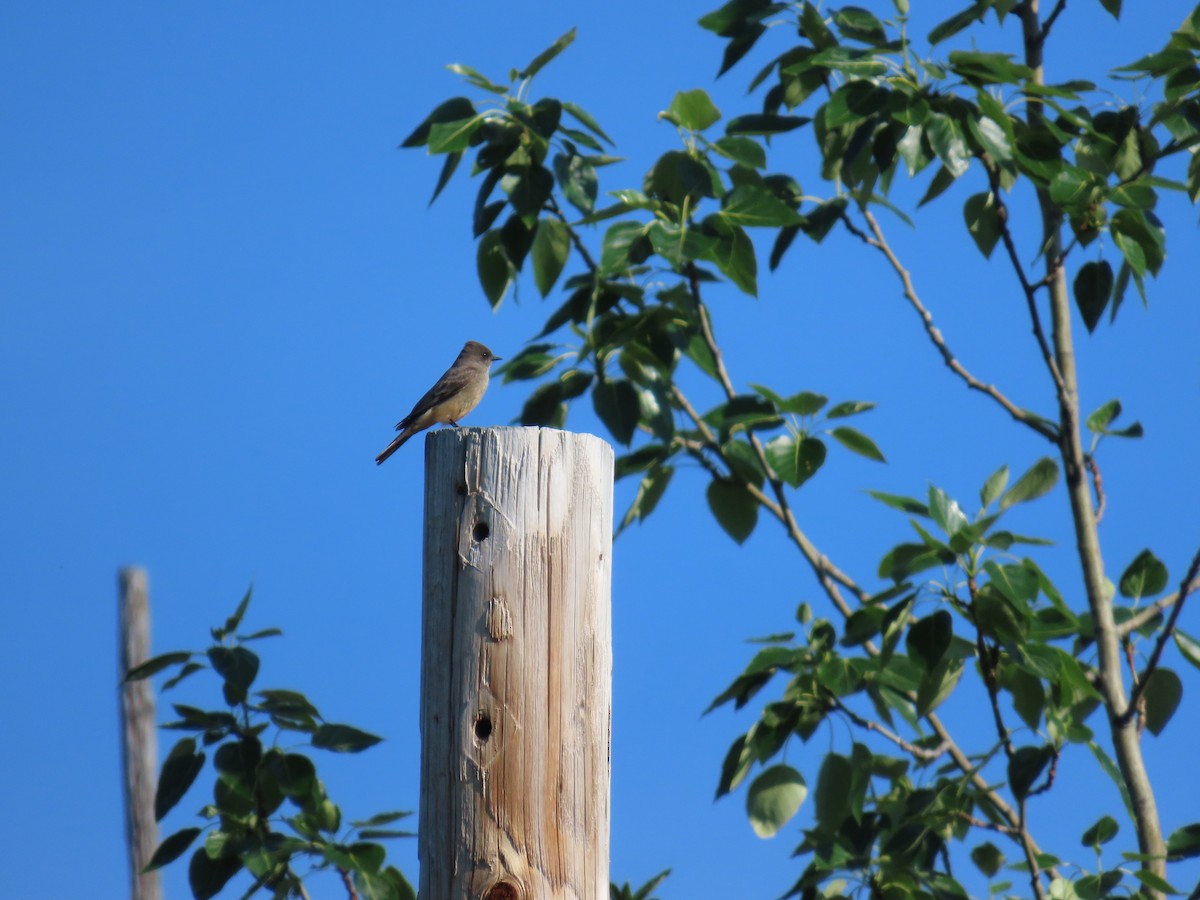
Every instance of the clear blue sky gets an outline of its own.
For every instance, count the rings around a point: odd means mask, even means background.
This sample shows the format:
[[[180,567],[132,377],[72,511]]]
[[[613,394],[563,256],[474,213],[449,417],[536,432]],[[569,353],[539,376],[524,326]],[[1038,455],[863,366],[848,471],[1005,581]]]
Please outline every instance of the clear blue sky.
[[[597,116],[629,162],[605,171],[601,189],[635,186],[656,155],[677,145],[673,128],[654,119],[676,90],[705,86],[728,115],[742,110],[754,61],[713,83],[722,44],[692,24],[711,4],[519,2],[505,4],[125,3],[7,4],[0,18],[0,68],[6,136],[0,147],[0,532],[6,640],[0,659],[0,771],[6,799],[0,897],[120,897],[126,889],[116,721],[115,586],[117,566],[137,562],[151,571],[155,651],[200,647],[253,580],[250,627],[285,626],[286,637],[262,644],[261,686],[304,690],[328,716],[386,736],[386,743],[358,757],[320,760],[331,794],[349,818],[416,805],[422,466],[419,440],[380,469],[373,462],[393,424],[471,337],[511,357],[549,312],[528,282],[493,315],[475,281],[467,167],[434,208],[425,208],[440,162],[395,147],[436,102],[461,91],[444,64],[460,61],[501,77],[576,24],[578,42],[540,76],[534,91],[574,99]],[[776,897],[802,868],[788,858],[804,816],[773,841],[753,837],[739,795],[712,804],[721,758],[749,717],[700,713],[754,652],[741,638],[787,629],[798,601],[821,599],[808,570],[767,520],[740,549],[707,516],[701,470],[683,470],[652,520],[623,536],[614,551],[613,877],[638,882],[673,866],[663,897]],[[825,471],[795,498],[803,526],[833,560],[868,584],[881,554],[909,534],[902,516],[877,507],[862,489],[921,494],[933,480],[973,507],[979,483],[1002,462],[1022,471],[1046,449],[947,373],[881,262],[841,235],[818,247],[800,239],[777,276],[762,276],[757,302],[724,287],[709,294],[734,380],[879,402],[859,423],[889,455],[887,467],[833,449]],[[1105,447],[1102,459],[1109,502],[1102,533],[1110,578],[1149,545],[1179,579],[1199,539],[1197,212],[1167,197],[1168,261],[1146,311],[1133,299],[1090,339],[1076,323],[1087,409],[1118,395],[1147,438]],[[948,339],[972,371],[1045,414],[1053,409],[1010,272],[984,264],[961,225],[961,200],[980,189],[978,171],[917,217],[918,230],[885,222]],[[1088,1],[1070,4],[1048,49],[1049,78],[1092,77],[1158,47],[1191,3],[1132,4],[1119,27]],[[1195,819],[1200,680],[1172,650],[1167,659],[1185,678],[1184,706],[1161,738],[1144,740],[1167,831]],[[1069,753],[1053,795],[1032,804],[1034,831],[1046,847],[1091,866],[1077,835],[1119,800],[1088,754]],[[1015,514],[1016,527],[1060,541],[1040,559],[1077,607],[1081,604],[1062,492]],[[772,160],[819,194],[809,131],[777,143]],[[496,385],[467,424],[507,425],[520,411],[526,388]],[[811,776],[840,725],[789,749],[788,760]],[[980,709],[970,696],[945,708],[951,726],[972,734]],[[196,788],[165,823],[167,833],[189,824],[206,797]],[[187,897],[184,864],[166,870],[170,897]],[[587,403],[571,414],[569,428],[600,431]],[[391,852],[415,881],[415,841]],[[1183,627],[1200,636],[1200,605],[1184,611]],[[635,485],[621,483],[616,502],[621,515]],[[314,897],[340,896],[335,884],[318,882]],[[718,399],[691,381],[701,406]],[[1017,52],[1012,23],[1000,39]]]

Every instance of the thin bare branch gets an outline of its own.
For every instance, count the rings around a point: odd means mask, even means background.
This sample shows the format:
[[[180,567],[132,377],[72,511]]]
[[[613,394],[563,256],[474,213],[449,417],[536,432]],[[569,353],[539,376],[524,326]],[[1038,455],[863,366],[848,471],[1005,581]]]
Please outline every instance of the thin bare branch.
[[[979,828],[996,832],[1012,837],[1017,837],[1019,834],[1018,830],[1006,824],[984,820],[960,811],[958,816],[971,825]]]
[[[1151,621],[1176,604],[1181,596],[1181,592],[1176,592],[1163,597],[1136,613],[1128,619],[1116,626],[1116,630],[1119,637],[1124,637]],[[1200,580],[1193,579],[1182,594],[1184,596],[1200,589]]]
[[[1197,550],[1186,575],[1182,581],[1177,600],[1174,604],[1165,626],[1159,634],[1148,662],[1140,677],[1133,687],[1126,716],[1130,715],[1135,711],[1150,678],[1158,666],[1165,646],[1175,630],[1176,624],[1187,597],[1193,588],[1200,570],[1200,550]]]
[[[1041,27],[1039,41],[1044,45],[1056,20],[1066,7],[1067,0],[1057,0],[1057,3]]]
[[[548,209],[565,225],[573,245],[590,272],[594,275],[598,270],[598,265],[576,230],[572,227],[552,194],[547,202]]]
[[[985,164],[993,199],[997,208],[997,218],[1001,227],[1001,238],[1013,269],[1022,288],[1031,322],[1032,330],[1041,352],[1045,364],[1057,391],[1061,403],[1064,397],[1064,381],[1043,328],[1036,300],[1038,287],[1051,285],[1063,263],[1060,257],[1049,264],[1046,276],[1037,284],[1031,284],[1022,263],[1009,227],[1009,211],[1001,196],[999,172],[994,165]]]
[[[1093,485],[1096,496],[1095,520],[1097,525],[1101,523],[1106,507],[1106,498],[1103,487],[1103,482],[1097,462],[1092,454],[1087,454],[1085,458],[1085,464],[1092,477]]]
[[[999,700],[999,693],[993,649],[988,646],[981,628],[975,620],[975,612],[978,607],[978,590],[975,578],[972,574],[966,579],[971,602],[971,617],[975,626],[976,638],[976,648],[979,667],[987,690],[997,735],[1001,742],[1006,756],[1010,762],[1014,759],[1015,750],[1010,733],[1004,722]]]
[[[871,234],[865,233],[852,222],[848,216],[843,216],[843,222],[850,232],[883,254],[901,282],[904,295],[920,317],[929,338],[941,355],[947,367],[962,379],[969,388],[985,394],[994,400],[1017,421],[1030,428],[1051,442],[1058,442],[1055,430],[1036,417],[1018,407],[993,385],[979,381],[959,362],[935,324],[932,316],[917,294],[910,274],[901,263],[888,243],[877,220],[869,210],[864,210],[863,215],[870,228]]]
[[[945,740],[932,749],[923,748],[909,742],[879,723],[861,717],[830,693],[826,692],[826,701],[831,708],[841,712],[854,724],[863,729],[879,734],[913,757],[924,762],[931,762],[946,754],[949,750],[950,742]]]

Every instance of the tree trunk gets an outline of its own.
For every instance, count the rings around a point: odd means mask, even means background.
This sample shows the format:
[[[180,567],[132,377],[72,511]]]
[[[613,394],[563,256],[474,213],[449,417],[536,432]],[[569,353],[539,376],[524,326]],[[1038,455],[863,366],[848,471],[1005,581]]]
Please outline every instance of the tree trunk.
[[[594,900],[608,895],[611,698],[611,567],[613,451],[597,437],[535,428],[443,429],[427,438],[421,717],[422,751],[419,838],[421,900]]]

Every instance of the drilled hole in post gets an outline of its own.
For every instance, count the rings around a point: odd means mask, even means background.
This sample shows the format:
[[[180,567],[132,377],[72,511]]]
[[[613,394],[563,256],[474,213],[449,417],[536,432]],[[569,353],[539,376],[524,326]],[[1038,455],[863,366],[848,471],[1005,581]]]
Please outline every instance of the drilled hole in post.
[[[474,731],[477,738],[482,742],[486,742],[491,735],[493,726],[489,716],[484,712],[480,712],[475,724]]]
[[[474,526],[472,534],[474,541],[481,542],[487,539],[490,535],[490,528],[487,522],[481,521]]]
[[[466,484],[464,482],[460,482],[456,484],[456,494],[459,496],[465,496],[467,492]]]
[[[518,900],[519,894],[516,886],[508,882],[502,881],[490,888],[482,900]]]

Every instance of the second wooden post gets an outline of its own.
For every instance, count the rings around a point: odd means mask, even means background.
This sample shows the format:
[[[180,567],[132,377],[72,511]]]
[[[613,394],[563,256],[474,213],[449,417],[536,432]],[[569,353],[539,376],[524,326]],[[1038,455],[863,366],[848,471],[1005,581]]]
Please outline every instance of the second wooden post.
[[[422,762],[419,828],[420,898],[428,900],[592,900],[608,896],[611,684],[611,565],[613,454],[610,445],[593,436],[536,428],[460,429],[435,431],[427,440],[421,715]]]

